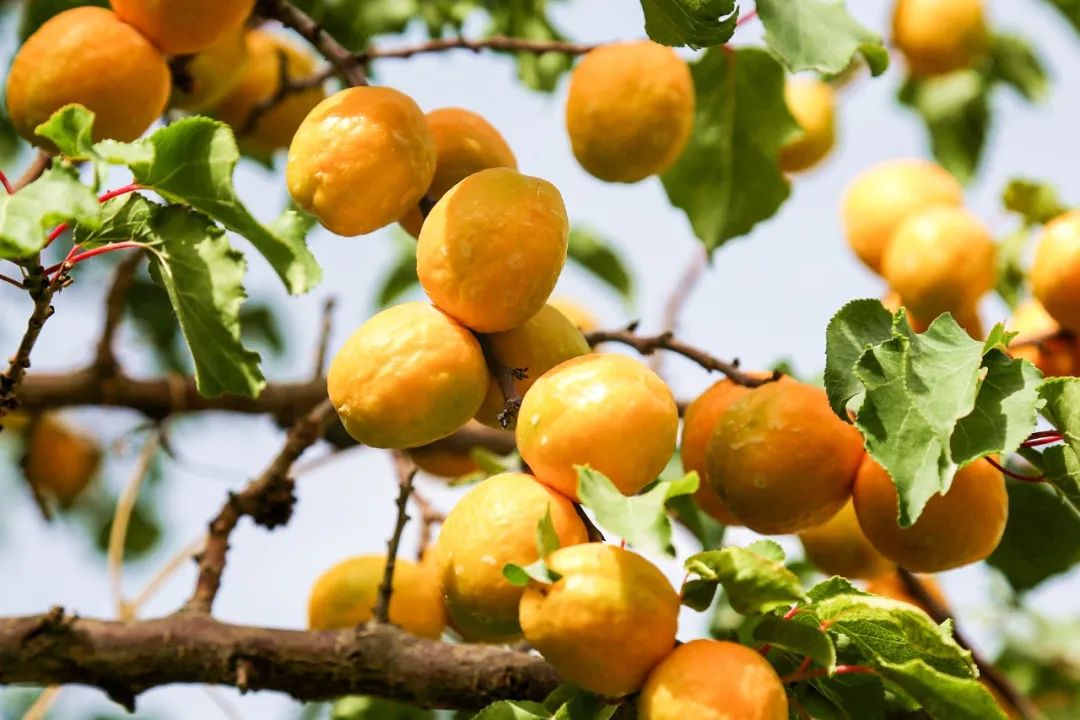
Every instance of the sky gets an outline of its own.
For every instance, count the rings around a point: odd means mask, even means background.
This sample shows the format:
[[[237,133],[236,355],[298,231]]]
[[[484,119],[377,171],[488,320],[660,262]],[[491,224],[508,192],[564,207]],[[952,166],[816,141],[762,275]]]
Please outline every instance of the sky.
[[[858,172],[879,161],[928,154],[924,131],[917,117],[898,107],[893,99],[903,75],[898,61],[882,79],[860,78],[839,95],[839,144],[824,166],[795,180],[791,198],[776,217],[717,251],[707,272],[690,295],[677,328],[679,337],[724,358],[738,356],[750,368],[790,357],[798,371],[813,376],[824,366],[824,327],[832,314],[851,298],[881,296],[883,282],[860,265],[843,241],[837,209],[844,188]],[[605,184],[586,174],[573,159],[563,124],[566,82],[552,95],[534,94],[517,84],[511,59],[461,52],[382,61],[376,68],[376,81],[409,93],[425,110],[458,105],[480,113],[505,135],[523,172],[551,180],[563,194],[572,222],[590,226],[612,240],[632,265],[637,298],[630,308],[574,267],[568,267],[555,294],[573,298],[593,309],[607,328],[641,318],[644,330],[659,327],[662,304],[699,248],[684,215],[670,207],[658,179],[630,186]],[[394,472],[389,454],[362,448],[300,475],[297,511],[289,527],[270,533],[244,522],[235,534],[216,614],[223,620],[278,627],[303,627],[308,589],[325,568],[353,554],[381,552],[393,521]],[[1044,0],[993,0],[988,3],[994,29],[1021,34],[1036,45],[1052,74],[1049,96],[1035,107],[1000,89],[993,98],[994,124],[981,174],[968,189],[968,205],[999,236],[1012,228],[999,203],[1000,190],[1011,177],[1027,176],[1051,181],[1068,202],[1080,199],[1076,121],[1080,113],[1080,82],[1070,70],[1080,66],[1080,39]],[[169,482],[157,496],[169,532],[159,552],[126,568],[123,587],[134,595],[170,556],[198,537],[226,495],[260,471],[280,447],[281,433],[266,419],[223,415],[179,419],[174,426],[181,462],[168,462]],[[13,476],[0,478],[0,599],[0,615],[37,613],[58,604],[86,616],[109,617],[112,613],[105,563],[71,522],[44,524]],[[310,242],[325,271],[324,284],[305,297],[289,298],[263,261],[249,252],[249,294],[277,304],[287,322],[287,355],[266,361],[267,376],[280,381],[310,376],[322,304],[329,295],[338,300],[330,348],[335,348],[372,313],[375,288],[395,258],[390,233],[343,239],[319,230]],[[89,360],[102,319],[98,300],[108,275],[80,266],[75,282],[90,288],[63,294],[34,354],[34,371],[69,369]],[[573,39],[591,43],[643,35],[640,6],[627,0],[579,0],[557,4],[554,17]],[[987,611],[987,599],[1001,592],[1000,580],[978,567],[943,574],[942,584],[965,629],[992,652],[999,638],[996,614]],[[139,698],[140,714],[155,718],[228,717],[205,690],[175,687],[150,691]],[[272,218],[286,203],[283,176],[250,165],[237,172],[240,194],[259,217]],[[294,718],[296,706],[273,692],[245,696],[224,689],[218,693],[243,718]],[[1048,581],[1028,601],[1053,616],[1076,616],[1080,576]],[[126,411],[83,410],[69,415],[108,444],[123,437],[141,418]],[[677,397],[690,398],[715,380],[690,362],[668,357],[664,369]],[[13,348],[28,307],[11,289],[0,288],[0,348]],[[147,615],[166,614],[183,602],[194,582],[193,566],[179,573],[145,609]],[[68,688],[61,695],[57,717],[80,717],[85,707],[111,707],[98,691]],[[880,0],[849,2],[856,17],[875,29],[886,29],[890,3]],[[118,489],[129,475],[137,448],[130,447],[109,461],[105,477]],[[421,491],[447,509],[455,495],[433,479],[421,478]],[[1006,318],[1003,304],[988,298],[981,311],[987,324]],[[759,43],[761,28],[755,21],[738,30],[734,43]],[[121,360],[134,374],[151,370],[133,352],[121,352]],[[686,610],[681,637],[700,631],[702,617]],[[406,528],[404,554],[415,551],[416,528]],[[675,561],[660,561],[674,583],[682,576]],[[137,336],[125,327],[120,346],[131,348]],[[738,530],[728,540],[743,544],[753,534]],[[401,43],[423,39],[417,27]],[[680,536],[683,553],[694,545]],[[482,32],[479,22],[465,34]]]

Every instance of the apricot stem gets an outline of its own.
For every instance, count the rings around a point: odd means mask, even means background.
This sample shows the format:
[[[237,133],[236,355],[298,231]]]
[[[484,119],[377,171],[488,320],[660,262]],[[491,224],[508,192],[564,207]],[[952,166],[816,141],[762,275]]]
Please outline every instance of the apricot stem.
[[[828,675],[828,671],[822,668],[806,671],[797,671],[781,678],[781,682],[786,685]],[[874,669],[869,667],[857,665],[837,665],[832,675],[859,674],[874,674]]]
[[[0,170],[0,182],[3,186],[6,191],[9,195],[14,194],[15,190],[4,172]]]
[[[738,18],[736,23],[736,27],[740,27],[752,21],[757,18],[759,12],[755,9]]]
[[[1046,478],[1042,476],[1029,476],[1016,473],[1008,469],[989,456],[983,458],[992,465],[996,469],[1003,473],[1006,476],[1023,482],[1040,483],[1046,483]]]

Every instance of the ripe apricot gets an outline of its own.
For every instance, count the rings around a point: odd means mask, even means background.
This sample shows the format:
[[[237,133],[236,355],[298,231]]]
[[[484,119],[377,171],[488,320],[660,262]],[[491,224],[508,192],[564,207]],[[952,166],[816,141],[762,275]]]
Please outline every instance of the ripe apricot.
[[[898,572],[895,569],[871,579],[866,584],[866,591],[876,595],[908,603],[928,612],[928,607],[912,595]],[[941,608],[948,608],[948,602],[939,584],[932,575],[918,575],[919,580],[928,593]]]
[[[247,30],[241,25],[224,35],[212,45],[192,57],[184,68],[190,85],[187,91],[175,86],[170,106],[191,112],[198,112],[212,107],[222,100],[239,82],[243,75],[248,59]]]
[[[586,54],[572,71],[566,110],[566,123],[574,154],[584,169],[599,179],[611,182],[632,183],[665,171],[678,159],[690,137],[694,121],[695,92],[688,66],[670,48],[644,40],[602,46]]]
[[[985,54],[989,44],[989,37],[982,0],[897,0],[892,19],[892,40],[904,56],[913,74],[920,75],[935,75],[971,67]]]
[[[411,98],[395,89],[383,87],[350,87],[324,100],[309,113],[293,137],[289,150],[286,176],[289,192],[299,206],[316,216],[322,225],[338,235],[355,236],[371,232],[395,221],[418,203],[428,187],[435,169],[435,143],[422,112]]]
[[[17,132],[31,143],[49,149],[52,144],[34,134],[35,127],[49,119],[54,112],[69,104],[78,103],[95,113],[93,133],[95,141],[107,138],[128,142],[138,139],[164,111],[171,87],[171,76],[164,57],[137,31],[121,21],[108,9],[86,6],[59,13],[46,22],[26,40],[14,58],[7,79],[7,107]]]
[[[667,578],[652,564],[636,553],[601,543],[586,543],[558,549],[547,557],[547,566],[561,577],[549,585],[536,584],[527,588],[520,602],[520,623],[526,639],[558,672],[565,681],[606,697],[621,697],[638,690],[653,667],[672,651],[675,641],[680,600]]]
[[[980,315],[976,306],[958,308],[951,312],[954,319],[973,339],[985,339],[985,333]],[[895,314],[903,304],[898,293],[894,290],[890,290],[882,300],[882,304],[890,313]],[[915,316],[907,309],[906,317],[909,324],[916,333],[924,333],[936,317],[926,320]]]
[[[279,149],[288,147],[294,135],[309,112],[325,98],[325,90],[321,85],[289,94],[264,111],[260,111],[253,126],[251,120],[257,108],[277,95],[281,85],[281,60],[283,56],[289,80],[299,80],[312,76],[315,70],[315,61],[309,52],[274,34],[259,29],[247,33],[247,62],[240,80],[213,108],[215,116],[232,127],[241,148],[253,154],[268,155]]]
[[[110,0],[110,4],[119,18],[135,28],[164,53],[170,55],[181,55],[197,53],[211,46],[225,34],[242,25],[253,9],[256,0]]]
[[[468,450],[455,447],[449,447],[444,443],[437,442],[433,444],[412,448],[408,454],[420,470],[436,476],[448,478],[457,478],[468,474],[477,471],[479,467]],[[474,420],[470,420],[462,429],[481,428],[480,424]]]
[[[882,259],[897,227],[906,217],[922,209],[939,204],[957,206],[963,204],[963,190],[959,182],[939,165],[925,160],[902,159],[881,163],[863,172],[851,183],[844,196],[841,209],[842,219],[848,243],[862,262],[873,271],[880,272]]]
[[[518,609],[523,589],[508,582],[501,573],[507,562],[526,566],[538,560],[536,537],[537,523],[549,512],[562,547],[588,542],[587,531],[570,501],[524,473],[503,473],[484,480],[465,494],[451,510],[441,528],[435,548],[435,560],[448,614],[454,627],[469,641],[508,642],[521,637]]]
[[[436,154],[436,170],[424,197],[432,203],[436,202],[458,182],[480,170],[497,167],[517,168],[516,158],[503,136],[481,116],[468,110],[450,107],[433,110],[425,116],[435,142]],[[418,237],[423,223],[423,217],[418,206],[413,205],[402,218],[400,223],[413,237]]]
[[[1061,326],[1074,332],[1080,332],[1080,250],[1080,211],[1071,211],[1056,218],[1045,226],[1037,245],[1030,274],[1034,296],[1040,301],[1047,311]]]
[[[372,618],[385,568],[386,557],[378,555],[365,555],[348,559],[334,566],[319,577],[312,589],[308,607],[309,628],[319,630],[352,628]],[[439,638],[445,625],[445,613],[437,576],[433,568],[398,557],[395,561],[389,616],[391,622],[416,635],[433,639]]]
[[[600,326],[596,316],[588,309],[575,301],[565,298],[555,297],[550,300],[548,304],[556,308],[583,333],[589,333],[598,330]]]
[[[861,530],[852,504],[850,500],[835,516],[823,524],[800,532],[799,537],[807,559],[827,575],[838,575],[850,578],[874,578],[893,570],[895,565],[878,552]]]
[[[476,413],[487,389],[488,375],[482,351],[474,336],[443,313],[425,303],[413,302],[392,307],[377,314],[362,325],[346,342],[333,359],[327,378],[328,393],[346,429],[357,441],[370,446],[384,448],[405,448],[428,444],[455,431]]]
[[[578,485],[576,465],[586,465],[606,475],[621,492],[631,496],[658,476],[674,452],[679,414],[673,395],[665,383],[643,363],[627,356],[607,353],[593,353],[563,362],[540,377],[525,395],[518,417],[516,440],[519,451],[539,481],[572,498],[576,498]]]
[[[698,639],[679,646],[658,665],[649,676],[638,700],[637,707],[640,720],[785,720],[789,717],[787,695],[778,675],[768,661],[750,647],[731,642]]]
[[[524,370],[526,374],[525,378],[513,380],[518,397],[523,397],[536,380],[553,367],[568,359],[590,353],[590,348],[583,335],[563,314],[550,305],[545,305],[538,313],[521,325],[506,331],[489,335],[488,341],[491,354],[504,368]],[[492,427],[501,427],[498,417],[505,404],[503,396],[496,379],[492,377],[486,397],[477,415],[478,420]]]
[[[835,119],[834,114],[835,98],[833,88],[827,83],[815,78],[802,77],[789,80],[785,87],[786,104],[801,129],[799,133],[787,141],[781,149],[778,158],[780,167],[784,172],[793,173],[810,169],[826,157],[835,144]]]
[[[793,533],[824,523],[839,512],[848,499],[863,453],[862,440],[858,431],[835,416],[830,408],[824,390],[804,383],[791,381],[766,384],[736,400],[728,409],[709,442],[706,455],[706,476],[713,488],[737,517],[749,528],[763,534]]]
[[[70,506],[84,491],[98,471],[102,458],[102,449],[95,440],[74,428],[54,414],[46,413],[31,421],[23,463],[25,476],[32,486],[55,498],[64,507]]]
[[[1008,329],[1017,333],[1010,346],[1011,356],[1031,361],[1046,377],[1072,376],[1078,370],[1077,341],[1057,336],[1061,326],[1049,314],[1038,300],[1031,298],[1017,305],[1008,324]]]
[[[985,460],[977,460],[959,470],[946,494],[931,496],[918,520],[910,528],[900,528],[898,522],[898,496],[891,476],[868,455],[859,469],[853,494],[855,511],[864,534],[883,555],[904,568],[918,572],[939,572],[983,560],[995,549],[1003,534],[1008,514],[1008,500],[1003,475]]]
[[[433,303],[475,331],[488,333],[506,331],[521,324],[540,311],[554,287],[565,262],[568,239],[568,222],[562,197],[554,186],[542,179],[526,176],[508,168],[493,168],[474,173],[457,184],[438,201],[424,223],[417,246],[417,270],[420,282]]]
[[[996,278],[996,245],[985,226],[966,209],[947,206],[935,206],[911,215],[899,225],[883,258],[882,273],[892,289],[896,291],[912,315],[929,322],[944,312],[954,312],[974,308],[979,298],[994,286]]]

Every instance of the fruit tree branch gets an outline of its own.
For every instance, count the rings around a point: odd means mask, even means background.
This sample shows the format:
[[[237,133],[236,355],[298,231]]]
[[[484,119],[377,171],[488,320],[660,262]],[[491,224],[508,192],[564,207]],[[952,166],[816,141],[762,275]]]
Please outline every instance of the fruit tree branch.
[[[407,505],[413,490],[413,483],[418,469],[407,454],[401,451],[392,452],[399,483],[399,492],[396,504],[396,521],[391,537],[387,543],[388,548],[382,581],[378,589],[377,602],[373,612],[374,620],[381,623],[389,622],[390,603],[393,589],[393,579],[400,542],[404,528],[410,518],[407,512]]]
[[[533,40],[519,37],[494,36],[481,40],[472,40],[461,37],[435,39],[414,45],[383,49],[370,49],[357,54],[357,59],[362,62],[366,62],[377,59],[405,59],[417,55],[459,49],[467,50],[478,53],[484,50],[491,50],[507,52],[517,52],[544,53],[551,52],[572,55],[583,55],[596,48],[600,44],[584,44],[560,41],[544,40]]]
[[[362,63],[358,63],[354,55],[313,19],[287,0],[259,0],[258,9],[265,17],[277,19],[284,25],[294,30],[318,49],[324,55],[344,81],[352,86],[363,86],[368,84]]]
[[[40,256],[36,255],[27,263],[29,267],[25,285],[34,304],[25,332],[14,355],[10,358],[8,369],[0,374],[0,424],[5,415],[19,406],[18,392],[31,362],[30,356],[45,323],[54,312],[51,300],[59,285],[49,282],[40,264]]]
[[[708,253],[703,246],[696,244],[691,259],[671,290],[664,306],[661,327],[662,332],[674,333],[678,328],[679,318],[685,305],[704,272],[708,262]],[[657,353],[652,358],[651,367],[655,372],[660,373],[662,368],[662,355]]]

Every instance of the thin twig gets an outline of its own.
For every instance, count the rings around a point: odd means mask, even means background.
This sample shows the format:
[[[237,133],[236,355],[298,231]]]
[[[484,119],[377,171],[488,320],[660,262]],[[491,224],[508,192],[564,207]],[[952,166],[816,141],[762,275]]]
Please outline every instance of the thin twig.
[[[21,176],[12,184],[12,191],[17,192],[39,178],[49,166],[53,156],[49,153],[40,149],[35,155],[30,164]]]
[[[586,334],[586,338],[590,345],[594,346],[604,342],[617,342],[631,347],[644,356],[650,355],[660,350],[670,351],[688,358],[707,370],[721,372],[735,383],[747,387],[756,387],[779,379],[782,375],[777,371],[768,377],[756,378],[741,371],[737,360],[729,362],[721,360],[699,349],[675,339],[672,333],[668,332],[653,336],[635,335],[637,323],[633,323],[624,330],[610,331],[597,331]]]
[[[968,650],[981,675],[1017,712],[1022,720],[1036,720],[1041,717],[1040,712],[1026,696],[1021,693],[1002,671],[978,652],[972,644],[960,631],[954,620],[953,631],[956,642]],[[928,589],[921,579],[907,570],[900,568],[899,575],[906,589],[934,621],[940,624],[953,617],[949,612]]]
[[[44,688],[32,704],[26,711],[22,717],[22,720],[44,720],[49,710],[55,703],[59,696],[62,686],[55,685]]]
[[[112,600],[118,619],[125,620],[131,619],[130,607],[123,597],[122,580],[124,553],[129,525],[143,483],[149,472],[154,457],[160,445],[161,433],[156,429],[149,434],[143,446],[135,470],[120,496],[114,513],[108,542],[107,561]]]
[[[164,585],[170,579],[193,557],[202,552],[206,542],[206,536],[203,535],[180,550],[164,564],[146,584],[140,592],[129,602],[127,606],[132,616],[136,616],[145,605]]]
[[[445,522],[445,514],[440,511],[414,487],[411,498],[419,511],[421,522],[417,558],[422,560],[433,539],[433,526]]]
[[[478,53],[484,50],[511,52],[545,53],[549,52],[572,55],[584,55],[602,44],[582,44],[562,41],[542,40],[534,40],[518,37],[494,36],[489,38],[478,40],[456,37],[436,39],[414,45],[383,49],[369,49],[356,55],[357,61],[366,62],[377,59],[405,59],[421,54],[441,52],[458,49],[467,50]]]
[[[7,370],[0,375],[0,429],[5,415],[18,407],[17,391],[30,365],[30,356],[45,323],[54,312],[51,300],[53,295],[59,286],[48,282],[44,272],[40,265],[40,255],[35,255],[29,262],[29,269],[25,285],[34,303],[34,308],[27,322],[27,327],[16,352],[11,358]]]
[[[5,282],[12,285],[17,288],[24,289],[24,284],[20,281],[2,274],[0,274],[0,281]]]
[[[390,604],[392,596],[394,571],[401,538],[405,526],[410,518],[407,513],[407,505],[413,490],[413,483],[418,469],[406,453],[394,450],[393,457],[399,483],[399,494],[396,502],[397,516],[393,532],[388,542],[388,551],[382,580],[378,590],[377,602],[373,612],[375,622],[383,623],[389,622]]]
[[[122,321],[126,300],[139,265],[145,256],[141,254],[133,254],[124,258],[115,269],[113,279],[105,299],[105,318],[95,355],[95,365],[103,375],[110,376],[116,373],[117,365],[113,347],[116,334]]]
[[[696,245],[690,260],[672,288],[664,306],[661,325],[661,332],[672,333],[678,330],[680,316],[685,305],[705,270],[708,260],[708,254],[703,245]],[[651,356],[650,366],[654,372],[660,373],[663,365],[663,354],[656,353]]]
[[[324,302],[321,319],[320,331],[316,347],[315,361],[313,371],[313,379],[320,379],[324,374],[328,352],[329,343],[333,325],[333,314],[337,300],[333,297],[328,297]]]
[[[341,44],[313,19],[287,0],[260,0],[257,7],[263,16],[279,20],[282,24],[294,30],[317,48],[320,52],[333,66],[342,79],[351,86],[365,86],[367,82],[363,66],[348,49]]]
[[[515,421],[522,402],[522,397],[517,388],[516,381],[525,380],[528,376],[528,369],[511,367],[504,364],[495,351],[489,339],[485,335],[477,334],[477,338],[483,351],[489,370],[494,377],[504,401],[504,405],[497,418],[502,428],[507,429]]]

